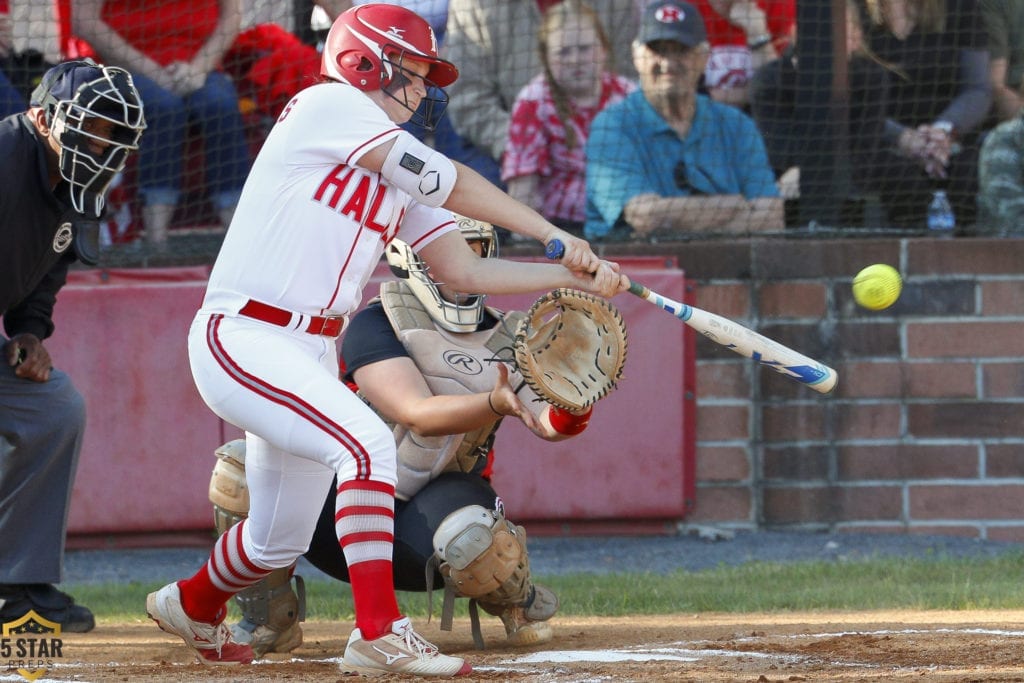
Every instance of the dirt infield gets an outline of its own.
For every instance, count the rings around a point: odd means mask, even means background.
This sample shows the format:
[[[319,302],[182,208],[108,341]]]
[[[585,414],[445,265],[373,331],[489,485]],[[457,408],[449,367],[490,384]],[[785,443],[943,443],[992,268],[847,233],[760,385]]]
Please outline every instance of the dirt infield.
[[[500,624],[494,619],[485,624],[484,634],[491,650],[474,652],[466,623],[457,621],[453,633],[440,633],[436,622],[416,626],[446,652],[463,654],[473,662],[475,674],[460,681],[538,681],[558,683],[604,681],[746,681],[763,683],[780,681],[1024,681],[1024,611],[900,612],[749,614],[707,614],[606,619],[590,618],[556,618],[555,640],[544,647],[521,650],[504,647]],[[151,621],[126,624],[101,624],[90,634],[63,634],[62,658],[51,660],[39,681],[122,682],[339,681],[338,662],[350,625],[315,621],[305,624],[305,643],[289,656],[274,655],[249,667],[223,668],[197,665],[181,642],[160,631]],[[4,660],[0,680],[26,680]],[[386,676],[375,680],[417,680]]]

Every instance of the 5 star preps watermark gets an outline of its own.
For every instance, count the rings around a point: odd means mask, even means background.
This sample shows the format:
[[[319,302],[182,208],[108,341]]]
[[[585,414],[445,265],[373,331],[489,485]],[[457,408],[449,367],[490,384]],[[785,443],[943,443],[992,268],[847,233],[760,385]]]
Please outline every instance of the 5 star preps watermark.
[[[0,637],[0,660],[6,670],[15,670],[27,680],[34,681],[44,675],[49,667],[54,666],[55,660],[63,657],[63,640],[59,637],[61,633],[61,625],[41,617],[33,609],[20,618],[2,625],[2,637]]]

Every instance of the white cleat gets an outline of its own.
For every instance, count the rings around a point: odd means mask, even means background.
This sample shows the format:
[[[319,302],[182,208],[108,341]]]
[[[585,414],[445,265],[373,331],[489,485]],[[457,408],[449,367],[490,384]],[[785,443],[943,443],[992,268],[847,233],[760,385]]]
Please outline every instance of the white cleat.
[[[186,615],[181,604],[180,592],[176,583],[172,583],[147,596],[147,613],[163,631],[179,637],[193,650],[201,663],[216,665],[227,665],[250,664],[253,659],[253,650],[247,645],[241,645],[233,640],[230,629],[223,623],[223,618],[216,623],[206,623],[193,620]]]
[[[364,640],[358,628],[353,631],[348,641],[340,668],[342,672],[373,676],[392,674],[405,674],[422,676],[449,677],[466,675],[472,672],[472,667],[461,658],[441,654],[435,646],[424,639],[414,631],[410,620],[406,616],[392,623],[392,632],[374,640]]]

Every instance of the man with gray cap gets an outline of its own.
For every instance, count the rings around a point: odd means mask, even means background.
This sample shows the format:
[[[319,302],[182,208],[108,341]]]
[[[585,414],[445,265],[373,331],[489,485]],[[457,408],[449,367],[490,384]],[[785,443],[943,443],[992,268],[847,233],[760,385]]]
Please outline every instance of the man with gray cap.
[[[761,136],[752,120],[734,107],[720,104],[696,92],[709,52],[704,23],[696,7],[678,0],[654,0],[645,6],[632,52],[641,87],[625,99],[604,109],[593,121],[586,147],[587,214],[584,232],[589,239],[618,239],[653,236],[659,233],[717,233],[744,234],[783,229],[783,208]]]
[[[61,580],[68,508],[85,418],[84,402],[66,374],[55,368],[42,341],[54,333],[52,314],[58,291],[64,285],[70,264],[76,260],[93,266],[98,255],[98,225],[107,189],[136,145],[145,125],[141,101],[128,72],[86,60],[62,63],[48,70],[32,95],[28,111],[0,120],[0,188],[0,232],[4,237],[0,258],[0,309],[5,334],[0,334],[0,624],[10,623],[33,610],[41,617],[60,624],[62,631],[84,632],[94,628],[93,614],[53,585]]]

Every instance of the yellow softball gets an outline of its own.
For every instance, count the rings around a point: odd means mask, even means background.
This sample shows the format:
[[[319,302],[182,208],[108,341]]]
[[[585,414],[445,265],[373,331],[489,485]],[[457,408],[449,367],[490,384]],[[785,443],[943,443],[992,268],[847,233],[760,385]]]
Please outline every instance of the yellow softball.
[[[863,269],[855,276],[852,286],[855,300],[863,307],[872,310],[881,310],[887,308],[896,302],[902,290],[902,280],[897,270],[887,264],[874,264]]]

